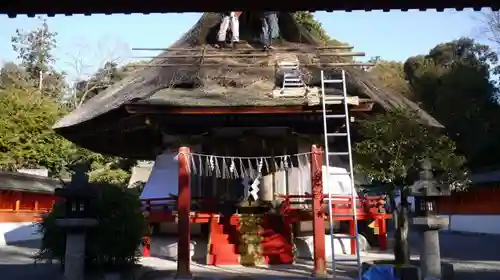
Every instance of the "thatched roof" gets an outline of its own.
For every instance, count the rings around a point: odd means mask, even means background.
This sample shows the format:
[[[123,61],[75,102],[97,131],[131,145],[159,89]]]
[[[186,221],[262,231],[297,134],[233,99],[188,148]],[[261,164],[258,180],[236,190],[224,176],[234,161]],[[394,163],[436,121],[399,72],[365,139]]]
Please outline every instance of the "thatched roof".
[[[214,41],[220,20],[219,14],[205,13],[195,25],[170,48],[151,60],[150,64],[138,68],[127,77],[92,99],[62,119],[55,125],[56,129],[75,126],[100,116],[129,103],[153,103],[168,106],[204,107],[209,106],[279,106],[307,104],[306,98],[274,98],[269,96],[270,92],[279,85],[279,74],[276,69],[276,64],[284,59],[299,59],[307,83],[311,85],[319,85],[319,74],[321,69],[328,69],[333,75],[337,74],[339,64],[346,70],[349,94],[370,98],[385,109],[396,107],[416,111],[423,122],[433,126],[441,126],[438,122],[414,103],[399,93],[389,91],[380,87],[376,77],[354,65],[352,58],[347,56],[356,55],[347,47],[326,46],[296,21],[291,13],[280,13],[279,20],[281,38],[275,45],[277,50],[267,54],[252,42],[259,33],[258,20],[249,13],[243,13],[240,24],[240,37],[243,42],[234,50],[219,50],[209,46]]]

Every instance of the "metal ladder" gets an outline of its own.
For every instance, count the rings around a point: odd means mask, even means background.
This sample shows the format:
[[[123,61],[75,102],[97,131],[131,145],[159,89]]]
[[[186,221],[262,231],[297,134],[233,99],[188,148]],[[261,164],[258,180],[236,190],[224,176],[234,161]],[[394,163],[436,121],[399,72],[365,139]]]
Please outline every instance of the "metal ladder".
[[[336,262],[356,262],[358,270],[357,279],[361,279],[361,263],[359,243],[358,223],[357,214],[357,199],[355,187],[354,178],[350,126],[350,119],[347,100],[348,101],[345,70],[341,70],[341,79],[326,79],[322,69],[321,76],[322,106],[325,154],[326,160],[326,173],[324,185],[328,187],[328,202],[330,230],[333,278],[336,279]],[[334,233],[334,228],[333,224],[335,216],[344,216],[349,215],[354,220],[355,228],[355,233],[354,237],[356,246],[356,255],[350,258],[335,258],[334,241],[336,237],[340,237]],[[337,214],[333,213],[331,189],[328,182],[330,175],[349,175],[351,184],[350,188],[351,192],[351,208],[349,214]],[[330,161],[330,156],[337,156],[348,157],[349,165],[348,173],[329,173]],[[328,143],[331,138],[346,139],[348,150],[339,152],[330,152]],[[342,118],[345,122],[345,132],[328,132],[328,121]],[[326,94],[325,89],[326,84],[342,84],[342,94]],[[333,104],[343,104],[343,113],[339,114],[332,114],[327,112],[327,106]]]
[[[299,67],[299,61],[284,61],[279,64],[279,66],[283,71],[282,93],[286,91],[286,89],[292,89],[305,88],[305,84],[302,78]]]

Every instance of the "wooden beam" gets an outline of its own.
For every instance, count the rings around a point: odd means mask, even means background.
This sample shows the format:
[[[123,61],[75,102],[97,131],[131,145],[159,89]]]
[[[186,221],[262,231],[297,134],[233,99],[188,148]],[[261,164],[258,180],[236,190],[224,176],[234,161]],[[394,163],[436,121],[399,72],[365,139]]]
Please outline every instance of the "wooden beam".
[[[126,105],[126,110],[130,113],[144,113],[169,115],[182,114],[198,115],[199,114],[221,114],[219,115],[228,114],[243,115],[250,114],[299,114],[322,113],[322,110],[320,106],[307,106],[303,105],[283,106],[230,106],[232,107],[222,106],[194,107],[169,107],[158,105],[142,104],[138,103],[136,104],[130,104]],[[350,106],[350,111],[355,112],[368,112],[373,109],[374,101],[367,101],[356,106]],[[329,108],[328,112],[332,112],[334,110]]]
[[[174,58],[228,58],[241,57],[245,58],[250,57],[272,57],[274,53],[267,53],[260,51],[253,53],[235,53],[223,52],[219,53],[199,54],[171,54],[155,56],[136,56],[131,58],[138,59],[151,59]],[[329,52],[325,53],[317,52],[319,53],[296,52],[291,52],[287,55],[309,55],[323,57],[349,57],[364,56],[367,55],[363,52]]]
[[[306,47],[291,47],[283,48],[277,47],[272,51],[273,53],[280,52],[303,51],[307,51],[330,50],[350,50],[354,48],[353,46],[345,45],[339,45],[335,46],[328,46]],[[201,52],[206,48],[202,47],[203,48],[132,48],[133,51],[167,51],[172,52],[177,51],[186,52],[184,51]],[[253,48],[247,48],[227,49],[215,49],[206,51],[227,52],[232,52],[236,51],[240,52],[244,52],[261,51],[261,50]]]
[[[137,68],[152,67],[169,67],[188,68],[211,67],[219,69],[242,68],[260,68],[277,67],[276,65],[267,63],[252,63],[246,64],[242,63],[238,64],[214,63],[201,64],[197,63],[160,63],[156,64],[139,64],[127,66]],[[343,62],[321,63],[312,63],[300,64],[300,67],[307,67],[330,68],[334,68],[350,66],[369,67],[375,66],[375,63],[371,63],[361,62],[351,61],[353,62]]]

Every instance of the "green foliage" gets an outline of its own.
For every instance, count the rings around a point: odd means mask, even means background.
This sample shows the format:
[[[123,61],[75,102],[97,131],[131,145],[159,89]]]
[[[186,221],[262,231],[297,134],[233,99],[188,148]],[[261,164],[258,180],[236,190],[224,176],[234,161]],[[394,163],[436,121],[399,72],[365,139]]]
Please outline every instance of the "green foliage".
[[[45,167],[49,169],[52,173],[59,174],[67,162],[70,156],[75,152],[76,148],[73,144],[54,133],[51,127],[56,121],[66,113],[54,100],[46,96],[35,90],[24,90],[12,88],[0,89],[0,169],[5,170],[14,171],[19,168],[32,168]]]
[[[293,14],[296,21],[318,38],[322,41],[332,43],[338,45],[346,45],[346,44],[336,40],[329,37],[325,30],[323,28],[321,23],[316,20],[311,12],[300,11]]]
[[[61,97],[66,91],[65,74],[55,71],[52,66],[54,59],[52,52],[56,46],[56,33],[51,32],[46,21],[42,19],[40,26],[30,31],[16,30],[16,34],[12,38],[12,47],[18,54],[21,64],[9,63],[4,64],[0,71],[0,170],[14,171],[20,168],[33,168],[44,167],[50,169],[52,174],[57,176],[65,172],[64,168],[66,164],[77,159],[92,162],[93,168],[90,177],[93,182],[108,182],[124,186],[128,180],[131,163],[126,160],[93,153],[87,150],[77,147],[70,142],[55,134],[51,128],[54,123],[76,106],[61,103]],[[78,84],[89,92],[84,96],[80,95],[82,103],[125,76],[126,70],[120,68],[114,63],[107,63],[88,80]],[[40,91],[40,74],[42,74],[42,87]],[[81,90],[76,94],[82,94]]]
[[[440,132],[419,123],[416,117],[406,112],[396,110],[373,116],[365,120],[360,121],[358,130],[363,139],[354,145],[354,152],[356,169],[371,180],[391,184],[395,186],[405,186],[410,185],[417,179],[421,160],[425,158],[429,159],[439,174],[438,179],[442,182],[452,183],[455,188],[462,188],[466,173],[463,166],[465,161],[464,157],[457,155],[454,142]]]
[[[466,156],[471,168],[483,165],[496,164],[500,155],[500,146],[496,140],[500,135],[500,107],[498,101],[498,89],[491,80],[491,75],[499,73],[498,63],[498,57],[488,46],[476,43],[473,39],[463,38],[458,40],[438,45],[427,54],[411,57],[404,63],[404,72],[414,95],[421,103],[423,108],[439,120],[447,129],[450,138],[457,142],[458,147]]]
[[[141,210],[141,206],[139,198],[134,192],[130,192],[125,188],[108,184],[95,184],[99,187],[100,193],[99,198],[92,201],[91,205],[96,209],[98,226],[89,230],[87,235],[86,250],[86,265],[87,269],[112,270],[123,268],[137,263],[139,256],[138,248],[141,244],[147,225]],[[40,222],[40,229],[43,236],[41,248],[37,255],[39,260],[54,258],[64,263],[65,243],[66,231],[55,224],[56,218],[64,216],[65,206],[62,202],[58,202],[47,216]]]
[[[91,182],[100,183],[106,183],[118,185],[123,186],[127,185],[130,178],[131,174],[125,170],[121,169],[104,168],[103,170],[98,169],[91,172],[89,178]]]
[[[29,80],[28,76],[25,69],[12,62],[6,62],[0,70],[0,88],[4,89],[9,88],[25,89],[34,86]]]

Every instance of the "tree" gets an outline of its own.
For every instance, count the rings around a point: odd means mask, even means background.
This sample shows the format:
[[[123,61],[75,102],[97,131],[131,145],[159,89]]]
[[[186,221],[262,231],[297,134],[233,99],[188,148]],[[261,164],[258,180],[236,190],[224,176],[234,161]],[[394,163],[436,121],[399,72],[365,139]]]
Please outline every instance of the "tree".
[[[0,87],[4,89],[11,87],[14,87],[20,89],[25,89],[31,86],[28,76],[26,72],[23,68],[16,64],[12,62],[6,62],[0,70]]]
[[[95,211],[98,222],[96,227],[92,227],[86,232],[85,261],[86,271],[98,272],[121,271],[129,269],[139,261],[140,255],[137,249],[143,241],[143,236],[147,229],[147,222],[142,212],[140,200],[136,192],[107,183],[91,183],[88,189],[98,190],[97,198],[90,201],[90,207]],[[54,205],[52,211],[43,217],[38,224],[38,228],[43,237],[41,241],[40,249],[35,256],[35,260],[52,262],[55,258],[63,266],[65,258],[67,230],[57,225],[57,220],[66,213],[66,204],[62,201],[57,201]]]
[[[18,57],[21,61],[21,66],[24,68],[28,75],[30,80],[37,81],[38,88],[42,90],[44,86],[43,80],[44,82],[45,75],[57,76],[51,64],[54,63],[55,59],[52,53],[53,50],[56,46],[56,39],[57,33],[50,31],[46,20],[40,17],[41,25],[37,28],[30,31],[16,30],[16,34],[11,39],[13,50],[18,53]]]
[[[495,45],[495,46],[500,47],[500,12],[498,11],[490,11],[492,10],[485,12],[482,13],[481,22],[481,35],[483,35],[491,42]]]
[[[488,46],[480,44],[469,38],[462,38],[454,41],[437,45],[426,55],[415,56],[406,60],[404,67],[405,74],[415,98],[419,100],[423,108],[440,121],[446,128],[450,138],[456,142],[460,151],[464,153],[471,168],[487,165],[495,163],[500,155],[500,146],[495,139],[500,136],[500,121],[497,117],[500,113],[500,107],[497,99],[498,89],[492,81],[492,75],[499,73],[498,62],[498,57]]]
[[[125,77],[125,73],[124,73],[122,68],[119,68],[116,62],[106,62],[103,67],[99,68],[88,80],[82,80],[76,83],[74,96],[75,106],[78,107],[110,86]]]
[[[27,90],[12,88],[0,89],[0,170],[15,171],[20,168],[35,168],[44,167],[49,169],[52,174],[58,174],[62,171],[72,155],[76,152],[76,147],[70,142],[57,135],[51,128],[54,123],[66,113],[52,98],[44,95],[34,89]]]
[[[400,93],[413,100],[415,99],[412,91],[408,83],[405,78],[404,67],[404,63],[397,61],[390,61],[382,59],[380,57],[376,57],[369,60],[369,62],[376,64],[369,71],[371,75],[375,76],[380,81],[382,86],[386,89],[396,92]]]
[[[406,187],[412,184],[418,178],[420,163],[423,159],[429,159],[436,171],[436,176],[439,183],[450,184],[454,190],[462,189],[466,186],[465,182],[466,171],[464,167],[465,158],[457,154],[455,143],[441,132],[425,126],[417,122],[418,118],[412,114],[398,110],[395,110],[373,116],[359,122],[358,133],[363,136],[353,147],[357,172],[366,176],[372,182],[384,185],[387,192],[401,189],[401,208],[395,208],[395,219],[397,224],[395,254],[396,262],[402,264],[409,264],[408,244],[406,239],[408,230],[408,207],[406,197]]]
[[[124,78],[128,72],[125,66],[120,66],[128,55],[121,49],[120,43],[112,44],[107,40],[103,40],[103,44],[99,44],[96,48],[86,45],[81,46],[81,50],[68,55],[69,58],[67,63],[71,70],[71,75],[74,80],[70,92],[71,107],[74,108],[78,107],[110,86]],[[94,49],[96,51],[88,51]]]
[[[300,11],[293,14],[296,21],[314,35],[319,38],[324,42],[328,42],[339,45],[345,45],[347,44],[336,40],[329,37],[326,31],[323,29],[322,24],[315,19],[313,13],[304,11]]]

